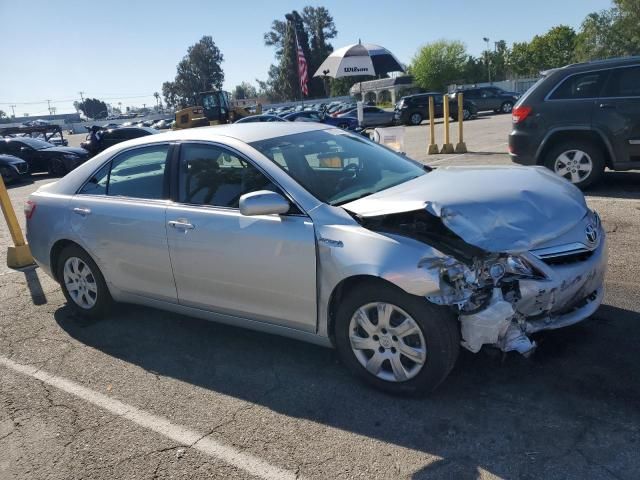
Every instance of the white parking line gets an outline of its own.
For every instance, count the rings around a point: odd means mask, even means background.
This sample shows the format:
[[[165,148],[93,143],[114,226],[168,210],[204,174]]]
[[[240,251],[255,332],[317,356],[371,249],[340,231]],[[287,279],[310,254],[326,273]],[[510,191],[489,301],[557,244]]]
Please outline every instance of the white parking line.
[[[167,419],[134,407],[82,386],[72,381],[48,373],[34,367],[17,363],[8,358],[0,356],[0,364],[14,371],[33,378],[79,398],[99,407],[113,414],[127,419],[140,426],[164,436],[182,445],[193,448],[209,456],[223,461],[252,475],[267,480],[296,479],[295,473],[275,466],[255,456],[240,451],[232,447],[224,445],[193,430],[172,423]]]

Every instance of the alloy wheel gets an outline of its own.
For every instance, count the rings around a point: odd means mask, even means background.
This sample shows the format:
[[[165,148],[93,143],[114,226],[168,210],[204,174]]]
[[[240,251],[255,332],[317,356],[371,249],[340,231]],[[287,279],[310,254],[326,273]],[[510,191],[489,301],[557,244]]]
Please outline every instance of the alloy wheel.
[[[554,172],[566,179],[575,184],[581,182],[590,176],[593,170],[593,162],[590,156],[585,151],[575,149],[563,152],[557,157],[554,163]]]
[[[401,382],[409,380],[417,375],[425,364],[427,356],[426,343],[422,332],[416,321],[406,312],[393,304],[382,302],[377,302],[364,305],[357,309],[350,320],[349,331],[349,338],[352,351],[359,363],[371,374],[382,380],[390,382]]]
[[[511,113],[513,108],[513,104],[509,102],[505,102],[502,106],[502,112],[505,113]]]
[[[422,121],[422,117],[419,113],[415,113],[411,115],[410,120],[412,125],[419,125]]]
[[[63,270],[63,279],[65,287],[73,301],[81,308],[88,310],[95,306],[98,296],[98,287],[93,273],[90,268],[82,259],[73,256],[68,258],[65,262]]]

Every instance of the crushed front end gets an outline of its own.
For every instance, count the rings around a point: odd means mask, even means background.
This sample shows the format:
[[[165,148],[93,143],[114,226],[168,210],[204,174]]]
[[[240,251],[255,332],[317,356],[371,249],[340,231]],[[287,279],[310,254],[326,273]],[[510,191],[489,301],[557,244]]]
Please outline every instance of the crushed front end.
[[[514,350],[527,356],[534,351],[536,344],[528,336],[535,332],[568,326],[589,318],[598,308],[604,296],[604,278],[607,262],[606,236],[596,213],[590,211],[566,233],[546,242],[541,247],[523,251],[504,253],[490,252],[470,244],[447,228],[439,218],[423,210],[363,219],[365,226],[373,230],[407,236],[421,241],[444,253],[444,257],[423,259],[417,267],[425,270],[425,274],[439,277],[439,290],[427,293],[426,298],[433,303],[454,308],[459,316],[463,346],[473,352],[478,352],[483,345],[492,345],[506,352]]]

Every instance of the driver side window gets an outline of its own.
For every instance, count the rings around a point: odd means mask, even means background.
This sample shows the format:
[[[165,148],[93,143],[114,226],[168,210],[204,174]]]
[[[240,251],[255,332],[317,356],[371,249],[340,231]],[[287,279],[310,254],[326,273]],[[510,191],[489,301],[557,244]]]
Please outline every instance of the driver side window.
[[[261,190],[269,190],[281,193],[279,189],[263,174],[254,166],[244,159],[227,150],[217,146],[198,144],[183,144],[181,148],[179,198],[180,203],[231,208],[239,208],[239,199],[243,194]]]

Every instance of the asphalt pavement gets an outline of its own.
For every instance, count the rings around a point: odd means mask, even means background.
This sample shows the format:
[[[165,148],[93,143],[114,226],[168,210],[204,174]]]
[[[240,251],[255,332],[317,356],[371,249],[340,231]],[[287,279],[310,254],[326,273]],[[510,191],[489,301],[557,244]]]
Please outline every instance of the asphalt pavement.
[[[610,241],[605,303],[591,319],[574,327],[538,335],[539,347],[532,359],[486,351],[475,355],[463,350],[452,375],[429,397],[408,399],[389,396],[364,386],[341,366],[334,351],[290,340],[137,306],[120,305],[104,320],[86,321],[73,317],[58,286],[39,269],[9,270],[4,263],[9,234],[0,220],[0,396],[0,479],[308,478],[519,479],[637,479],[640,468],[640,366],[637,353],[640,342],[640,257],[637,246],[640,229],[640,172],[607,172],[601,185],[586,194],[589,205],[601,214]],[[406,128],[405,148],[410,156],[437,166],[452,164],[509,164],[506,148],[509,117],[498,115],[467,122],[465,137],[470,154],[426,156],[427,126]],[[34,176],[32,182],[10,187],[10,195],[18,211],[29,192],[52,179]]]

